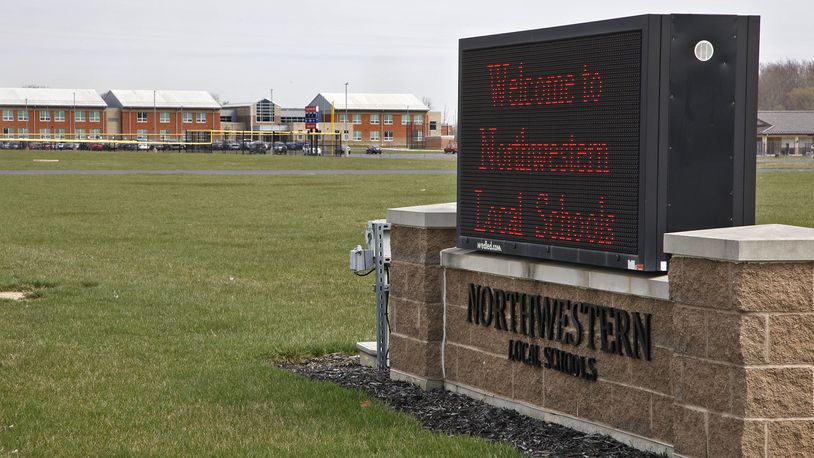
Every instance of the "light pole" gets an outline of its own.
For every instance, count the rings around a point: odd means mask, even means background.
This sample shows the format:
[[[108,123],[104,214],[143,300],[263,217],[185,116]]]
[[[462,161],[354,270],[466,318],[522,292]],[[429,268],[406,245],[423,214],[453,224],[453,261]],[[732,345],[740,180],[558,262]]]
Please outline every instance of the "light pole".
[[[25,98],[25,102],[26,122],[26,140],[31,137],[30,136],[30,131],[29,133],[30,125],[30,115],[28,109],[28,98]],[[27,147],[27,142],[26,145]]]
[[[156,90],[153,90],[153,103],[154,107],[153,126],[153,132],[154,138],[158,131],[157,128],[157,117],[156,96]],[[149,141],[149,134],[147,140]]]
[[[348,102],[347,104],[348,96],[348,88],[349,82],[345,82],[344,87],[345,85],[345,115],[344,132],[349,134],[348,124],[349,120],[348,113]]]

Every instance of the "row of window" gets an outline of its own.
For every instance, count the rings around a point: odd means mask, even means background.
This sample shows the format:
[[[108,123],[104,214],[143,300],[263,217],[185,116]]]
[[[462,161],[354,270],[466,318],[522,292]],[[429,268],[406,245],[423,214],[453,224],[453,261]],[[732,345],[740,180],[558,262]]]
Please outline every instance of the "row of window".
[[[101,138],[101,129],[88,129],[87,134],[85,129],[76,129],[73,138],[83,139],[86,138],[86,134],[91,138]],[[66,134],[66,130],[63,128],[56,128],[53,132],[53,139],[67,139]],[[51,139],[51,130],[47,128],[39,129],[39,138],[44,139]],[[16,134],[18,138],[27,138],[29,135],[29,128],[18,128]],[[14,129],[10,128],[3,128],[3,136],[6,138],[14,138]]]
[[[393,131],[383,131],[383,141],[394,141],[394,135]],[[370,141],[379,141],[380,137],[380,131],[370,131]],[[362,131],[353,131],[353,141],[362,141]],[[423,140],[423,132],[417,130],[414,134],[416,140],[420,141]]]
[[[170,112],[163,111],[159,113],[159,123],[170,123]],[[195,123],[206,123],[206,112],[195,112]],[[193,116],[193,112],[182,112],[182,123],[192,123]],[[148,112],[137,112],[137,123],[146,123],[148,118]]]
[[[394,114],[383,114],[383,125],[393,125]],[[376,113],[370,113],[370,125],[378,125],[380,121],[380,116]],[[352,123],[357,125],[362,124],[361,115],[360,113],[354,113],[352,116]],[[423,115],[419,114],[413,115],[413,124],[419,125],[423,124]],[[407,125],[409,122],[410,116],[407,114],[401,114],[401,125]],[[348,120],[346,113],[340,113],[339,118],[339,122],[347,124]]]
[[[74,114],[75,121],[80,122],[85,122],[87,116],[90,122],[100,122],[101,116],[99,111],[75,111]],[[63,110],[53,111],[53,117],[55,122],[64,122],[66,118],[66,112]],[[3,110],[2,115],[2,121],[14,121],[15,117],[15,110]],[[28,110],[16,110],[16,117],[18,121],[29,121],[29,114]],[[39,121],[50,121],[52,112],[50,111],[39,111]]]

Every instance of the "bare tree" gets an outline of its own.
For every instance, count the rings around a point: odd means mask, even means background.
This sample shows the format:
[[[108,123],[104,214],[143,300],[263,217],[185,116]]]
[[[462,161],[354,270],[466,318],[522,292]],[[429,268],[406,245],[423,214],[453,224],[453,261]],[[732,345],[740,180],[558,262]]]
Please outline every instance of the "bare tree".
[[[785,60],[785,61],[766,63],[762,64],[760,69],[758,95],[758,105],[760,110],[814,110],[814,61],[807,61]]]
[[[30,83],[23,86],[21,87],[26,88],[48,88],[48,86],[35,83]]]
[[[422,101],[431,111],[432,107],[432,102],[430,97],[426,96],[422,97]]]

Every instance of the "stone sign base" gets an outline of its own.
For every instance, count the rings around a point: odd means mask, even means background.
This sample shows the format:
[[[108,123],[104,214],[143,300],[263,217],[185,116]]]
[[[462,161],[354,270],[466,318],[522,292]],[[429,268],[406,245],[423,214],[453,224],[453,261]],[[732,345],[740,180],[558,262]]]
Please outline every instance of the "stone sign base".
[[[680,456],[814,456],[814,229],[775,225],[717,229],[665,235],[665,249],[673,254],[668,276],[621,271],[481,253],[455,248],[455,204],[390,209],[392,261],[390,272],[390,349],[391,377],[409,381],[427,389],[444,388],[586,432],[601,432],[640,449]]]

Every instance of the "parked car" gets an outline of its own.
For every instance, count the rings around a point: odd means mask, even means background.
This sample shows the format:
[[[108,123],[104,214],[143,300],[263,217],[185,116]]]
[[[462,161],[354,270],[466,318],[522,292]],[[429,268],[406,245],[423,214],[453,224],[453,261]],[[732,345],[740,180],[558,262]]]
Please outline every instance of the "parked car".
[[[18,142],[9,142],[9,149],[16,150],[16,149],[20,149],[24,147],[24,143]]]
[[[224,142],[220,141],[213,141],[211,145],[211,149],[214,150],[223,150],[225,145],[224,146]]]
[[[274,142],[273,147],[273,153],[276,154],[287,154],[288,150],[288,149],[287,145],[283,142]]]
[[[90,144],[90,150],[93,151],[102,151],[105,149],[103,144],[99,143],[94,143]]]
[[[455,144],[448,144],[444,149],[444,153],[447,154],[456,154],[458,150],[457,149],[457,145]]]
[[[302,150],[305,145],[305,142],[301,141],[289,141],[291,142],[286,142],[286,147],[289,148],[287,149],[292,151],[297,150]]]
[[[369,145],[366,150],[366,154],[382,154],[382,148],[378,145]]]
[[[347,156],[351,154],[351,147],[348,145],[337,145],[335,149],[335,150],[334,154],[338,156]]]
[[[0,149],[10,149],[10,142],[3,142],[1,143],[0,144]]]
[[[248,142],[247,148],[250,152],[254,153],[265,154],[268,148],[265,142],[260,141]]]
[[[321,156],[322,154],[321,148],[317,146],[315,147],[314,147],[310,145],[305,145],[303,148],[304,155],[309,156]]]
[[[138,150],[142,151],[146,151],[150,150],[151,146],[150,144],[146,143],[138,143],[137,148]]]
[[[241,149],[241,145],[239,142],[235,141],[227,141],[225,144],[224,148],[228,150],[232,150],[232,151]]]

